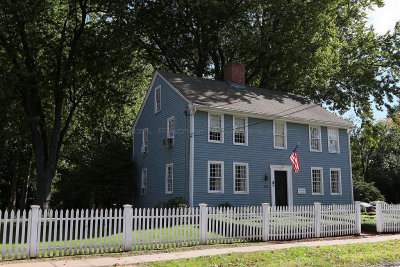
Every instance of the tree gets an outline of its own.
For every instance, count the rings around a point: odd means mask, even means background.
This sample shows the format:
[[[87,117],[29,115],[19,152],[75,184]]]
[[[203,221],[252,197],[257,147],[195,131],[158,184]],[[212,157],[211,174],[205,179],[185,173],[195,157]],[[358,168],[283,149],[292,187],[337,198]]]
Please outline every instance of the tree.
[[[391,100],[395,95],[399,95],[398,75],[388,75],[391,67],[388,48],[384,44],[393,42],[389,40],[385,43],[370,29],[366,27],[366,10],[376,5],[381,6],[384,2],[380,0],[355,1],[341,0],[317,1],[289,0],[251,1],[232,0],[226,1],[178,1],[174,0],[160,1],[132,1],[133,12],[131,18],[133,27],[138,28],[135,32],[141,45],[146,52],[146,59],[157,67],[176,72],[203,77],[213,77],[219,80],[223,79],[223,68],[229,61],[239,61],[246,64],[246,81],[249,85],[301,94],[319,103],[324,103],[340,113],[353,108],[358,116],[372,118],[371,98],[380,106],[384,105],[386,98]]]
[[[77,1],[67,0],[58,1],[46,0],[15,1],[7,0],[0,3],[0,62],[2,62],[2,75],[10,77],[5,84],[1,84],[3,91],[15,93],[24,112],[24,117],[29,127],[37,178],[37,203],[43,205],[50,200],[51,185],[56,173],[60,152],[77,111],[94,113],[97,111],[85,109],[87,102],[95,102],[114,97],[121,91],[115,89],[125,85],[121,81],[134,75],[135,71],[141,71],[140,67],[136,69],[132,68],[136,50],[132,49],[132,43],[127,43],[127,37],[133,35],[130,27],[120,17],[128,8],[127,2],[121,1],[116,2],[81,0]]]

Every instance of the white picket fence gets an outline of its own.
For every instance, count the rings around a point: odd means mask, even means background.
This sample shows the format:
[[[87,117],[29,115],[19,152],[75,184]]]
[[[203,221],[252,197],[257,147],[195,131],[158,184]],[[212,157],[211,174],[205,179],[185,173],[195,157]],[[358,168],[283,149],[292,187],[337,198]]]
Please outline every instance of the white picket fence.
[[[0,213],[0,259],[17,259],[37,257],[49,257],[80,254],[105,253],[146,249],[154,249],[202,244],[227,243],[251,241],[286,240],[319,237],[358,234],[361,232],[361,221],[360,202],[349,205],[322,205],[318,203],[311,206],[271,207],[268,203],[264,203],[260,206],[223,208],[209,207],[205,204],[192,208],[162,209],[132,209],[132,205],[124,205],[124,209],[58,211],[54,210],[42,210],[37,206],[31,206],[29,213],[16,211]]]
[[[377,200],[376,205],[376,222],[377,232],[380,233],[396,232],[400,232],[400,204],[388,204]]]

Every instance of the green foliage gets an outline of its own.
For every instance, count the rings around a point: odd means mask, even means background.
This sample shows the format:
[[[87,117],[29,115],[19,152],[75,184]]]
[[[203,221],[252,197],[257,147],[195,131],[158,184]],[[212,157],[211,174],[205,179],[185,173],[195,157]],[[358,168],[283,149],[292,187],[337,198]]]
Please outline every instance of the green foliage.
[[[130,139],[120,139],[117,137],[111,137],[107,143],[98,145],[92,149],[87,151],[84,155],[75,155],[75,158],[71,159],[71,164],[78,166],[74,168],[60,168],[59,173],[59,178],[55,181],[51,207],[64,209],[79,208],[111,208],[115,206],[120,207],[124,204],[132,203],[134,198],[135,186],[133,174],[134,172],[133,164],[131,160],[131,144]]]
[[[385,201],[385,198],[374,184],[375,183],[368,183],[363,181],[359,181],[355,180],[354,182],[353,180],[353,185],[354,199],[360,201],[369,203],[370,202],[379,200],[380,201]]]
[[[188,206],[186,200],[182,197],[177,197],[175,198],[174,198],[164,202],[160,202],[159,204],[154,207],[156,208],[187,208]]]
[[[363,213],[361,216],[361,228],[362,232],[375,233],[376,233],[376,219],[375,215],[372,215],[368,213]]]

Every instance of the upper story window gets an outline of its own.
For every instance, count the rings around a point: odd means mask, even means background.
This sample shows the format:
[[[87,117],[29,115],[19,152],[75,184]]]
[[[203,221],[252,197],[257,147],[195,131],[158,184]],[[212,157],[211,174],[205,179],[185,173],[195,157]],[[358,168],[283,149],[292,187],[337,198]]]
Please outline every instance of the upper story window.
[[[233,117],[233,144],[236,145],[247,145],[247,118]]]
[[[155,113],[159,112],[161,109],[161,86],[159,86],[155,88],[155,94],[154,111]]]
[[[147,193],[147,169],[142,169],[141,186],[141,195],[146,195]]]
[[[321,128],[318,126],[309,126],[309,135],[310,147],[310,151],[319,152],[323,151],[322,150],[321,141]]]
[[[338,129],[332,128],[328,128],[328,149],[330,153],[338,153],[340,152],[339,147],[339,133]]]
[[[173,164],[167,164],[166,167],[166,174],[165,189],[165,193],[168,194],[172,194],[173,192]]]
[[[311,167],[312,189],[312,194],[315,195],[323,195],[323,169],[321,168],[317,168],[313,167],[312,169]]]
[[[209,161],[208,164],[208,192],[211,193],[223,193],[224,173],[224,163],[219,161]]]
[[[210,142],[219,143],[223,143],[224,141],[224,116],[219,114],[213,114],[209,113],[208,116],[208,141]]]
[[[234,169],[234,193],[239,194],[248,194],[248,164],[246,163],[233,163]]]
[[[147,153],[148,151],[148,128],[142,130],[142,147],[141,149],[142,153]]]
[[[169,119],[168,117],[167,126],[167,138],[174,138],[175,126],[175,119],[174,117],[170,117]]]
[[[341,169],[337,169],[333,168],[331,169],[330,170],[330,175],[331,193],[333,195],[340,195],[341,193]]]
[[[273,129],[274,127],[274,148],[279,149],[286,149],[287,147],[286,142],[287,144],[286,127],[286,123],[284,122],[274,122]]]

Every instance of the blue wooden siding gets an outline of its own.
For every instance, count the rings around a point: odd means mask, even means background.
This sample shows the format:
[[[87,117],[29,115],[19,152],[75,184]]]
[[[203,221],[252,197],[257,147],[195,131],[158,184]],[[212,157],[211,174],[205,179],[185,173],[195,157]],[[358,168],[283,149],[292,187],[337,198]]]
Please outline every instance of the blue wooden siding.
[[[310,152],[309,145],[309,126],[304,124],[287,123],[287,150],[274,149],[273,142],[273,121],[249,118],[248,146],[237,146],[233,145],[232,127],[233,123],[233,116],[224,113],[224,122],[225,132],[223,144],[215,143],[208,143],[207,131],[208,127],[208,113],[199,111],[195,115],[194,186],[194,207],[201,203],[206,203],[213,206],[228,202],[232,205],[259,205],[264,202],[271,203],[271,180],[270,165],[292,165],[288,158],[296,145],[300,142],[298,149],[300,172],[292,175],[293,205],[306,205],[318,202],[325,204],[343,204],[351,202],[351,190],[347,132],[344,128],[339,130],[340,154],[332,154],[328,152],[327,128],[321,126],[322,152]],[[207,165],[209,160],[216,161],[224,161],[224,193],[207,193],[208,180]],[[249,194],[233,194],[233,162],[241,162],[248,163],[249,169]],[[311,167],[323,167],[324,196],[311,195]],[[342,196],[330,195],[330,168],[341,168]],[[306,188],[306,195],[298,195],[298,188]],[[265,175],[269,177],[265,182]]]
[[[190,124],[190,117],[186,116],[185,112],[188,108],[188,103],[181,97],[159,76],[157,76],[152,87],[149,96],[136,126],[134,134],[134,149],[135,179],[137,182],[136,200],[134,205],[138,207],[152,207],[163,201],[178,197],[184,197],[189,204],[189,182],[188,178],[189,168],[189,136],[188,131]],[[164,147],[162,141],[167,135],[167,119],[173,116],[175,117],[175,133],[174,148],[169,148]],[[166,164],[173,163],[173,194],[165,194],[165,176]],[[155,88],[161,84],[161,112],[154,113]],[[142,129],[149,128],[148,147],[148,154],[141,154],[142,140]],[[141,184],[141,170],[147,167],[147,194],[143,197],[140,192]]]

